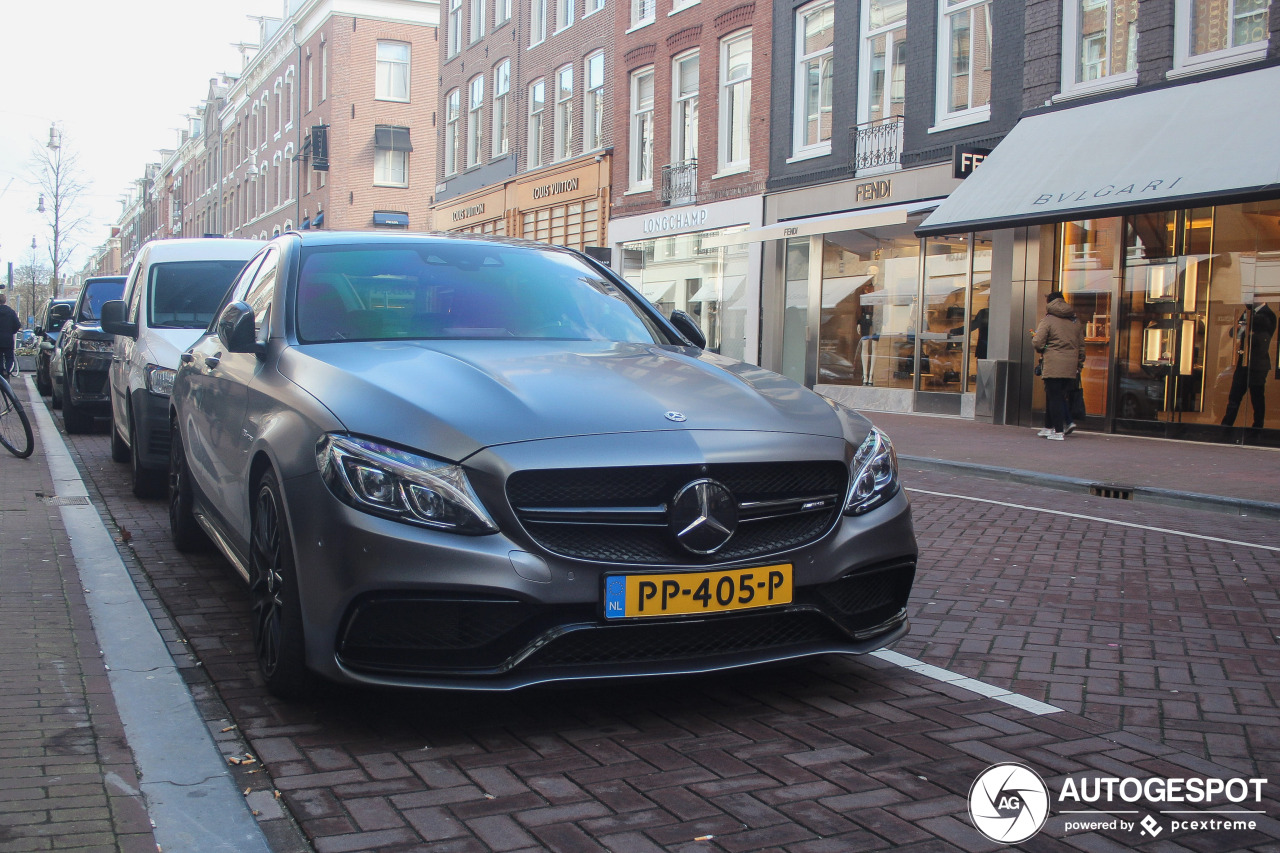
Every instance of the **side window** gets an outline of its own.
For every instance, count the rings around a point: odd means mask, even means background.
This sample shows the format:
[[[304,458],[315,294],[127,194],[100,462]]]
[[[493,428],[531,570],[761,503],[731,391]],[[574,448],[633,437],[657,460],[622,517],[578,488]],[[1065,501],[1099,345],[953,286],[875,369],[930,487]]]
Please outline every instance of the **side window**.
[[[133,323],[137,323],[139,319],[139,310],[142,299],[142,293],[145,289],[141,281],[145,263],[135,263],[128,285],[125,300],[127,304],[126,315],[126,321]]]
[[[224,301],[222,307],[237,301],[245,301],[247,294],[257,270],[268,252],[256,256],[249,261],[233,283]],[[218,313],[222,313],[220,307]]]
[[[270,337],[269,316],[273,298],[278,269],[279,251],[271,250],[264,258],[244,300],[253,309],[255,318],[256,339],[262,344]]]

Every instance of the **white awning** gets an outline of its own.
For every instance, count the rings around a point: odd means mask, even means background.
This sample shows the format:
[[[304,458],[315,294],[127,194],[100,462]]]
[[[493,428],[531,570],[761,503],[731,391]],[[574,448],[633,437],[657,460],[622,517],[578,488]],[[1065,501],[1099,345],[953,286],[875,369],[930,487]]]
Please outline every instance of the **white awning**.
[[[1280,67],[1271,67],[1024,117],[974,172],[938,208],[916,232],[923,236],[1062,221],[1214,202],[1221,203],[1280,194]]]
[[[917,201],[902,204],[789,220],[703,239],[702,248],[712,248],[796,237],[801,237],[846,231],[905,224],[911,214],[923,213],[933,209],[938,201]]]

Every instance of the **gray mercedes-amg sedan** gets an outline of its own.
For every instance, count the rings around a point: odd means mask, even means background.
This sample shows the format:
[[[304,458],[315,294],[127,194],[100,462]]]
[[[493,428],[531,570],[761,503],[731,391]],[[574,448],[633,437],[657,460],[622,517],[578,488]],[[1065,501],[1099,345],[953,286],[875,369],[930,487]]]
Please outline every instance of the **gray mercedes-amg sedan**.
[[[695,321],[677,311],[669,320],[608,268],[574,251],[535,243],[434,235],[325,232],[281,235],[247,264],[207,333],[183,356],[171,397],[170,527],[179,549],[195,549],[211,539],[249,584],[258,663],[269,690],[286,699],[306,696],[323,678],[357,684],[500,690],[559,680],[702,672],[829,653],[866,653],[903,637],[918,550],[891,443],[863,417],[775,373],[710,353]]]

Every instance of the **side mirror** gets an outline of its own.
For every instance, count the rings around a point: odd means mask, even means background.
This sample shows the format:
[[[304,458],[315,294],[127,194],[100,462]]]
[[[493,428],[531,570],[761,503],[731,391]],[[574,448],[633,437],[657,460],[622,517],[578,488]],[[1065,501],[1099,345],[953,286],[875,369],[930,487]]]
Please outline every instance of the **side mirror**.
[[[256,339],[255,319],[253,310],[246,302],[235,302],[230,304],[223,310],[216,323],[216,329],[219,340],[227,351],[235,353],[257,353],[260,349]]]
[[[696,322],[692,317],[683,311],[676,310],[671,313],[670,319],[673,326],[693,345],[701,349],[706,349],[706,338]]]
[[[100,310],[102,328],[104,332],[136,339],[138,332],[136,324],[125,320],[127,307],[125,302],[121,300],[112,300],[104,303]]]
[[[37,325],[33,327],[33,334],[37,337],[42,337],[45,333],[44,327],[41,325]]]

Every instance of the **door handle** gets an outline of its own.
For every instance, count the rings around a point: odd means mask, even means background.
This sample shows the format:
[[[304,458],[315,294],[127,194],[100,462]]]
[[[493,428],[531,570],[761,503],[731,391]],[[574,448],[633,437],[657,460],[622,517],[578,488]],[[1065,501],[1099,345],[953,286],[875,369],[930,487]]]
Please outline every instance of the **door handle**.
[[[194,354],[189,352],[184,352],[180,355],[180,359],[184,364],[189,364],[193,362],[195,358]]]
[[[216,356],[211,356],[204,359],[205,366],[211,369],[216,368],[220,363],[220,357]]]

